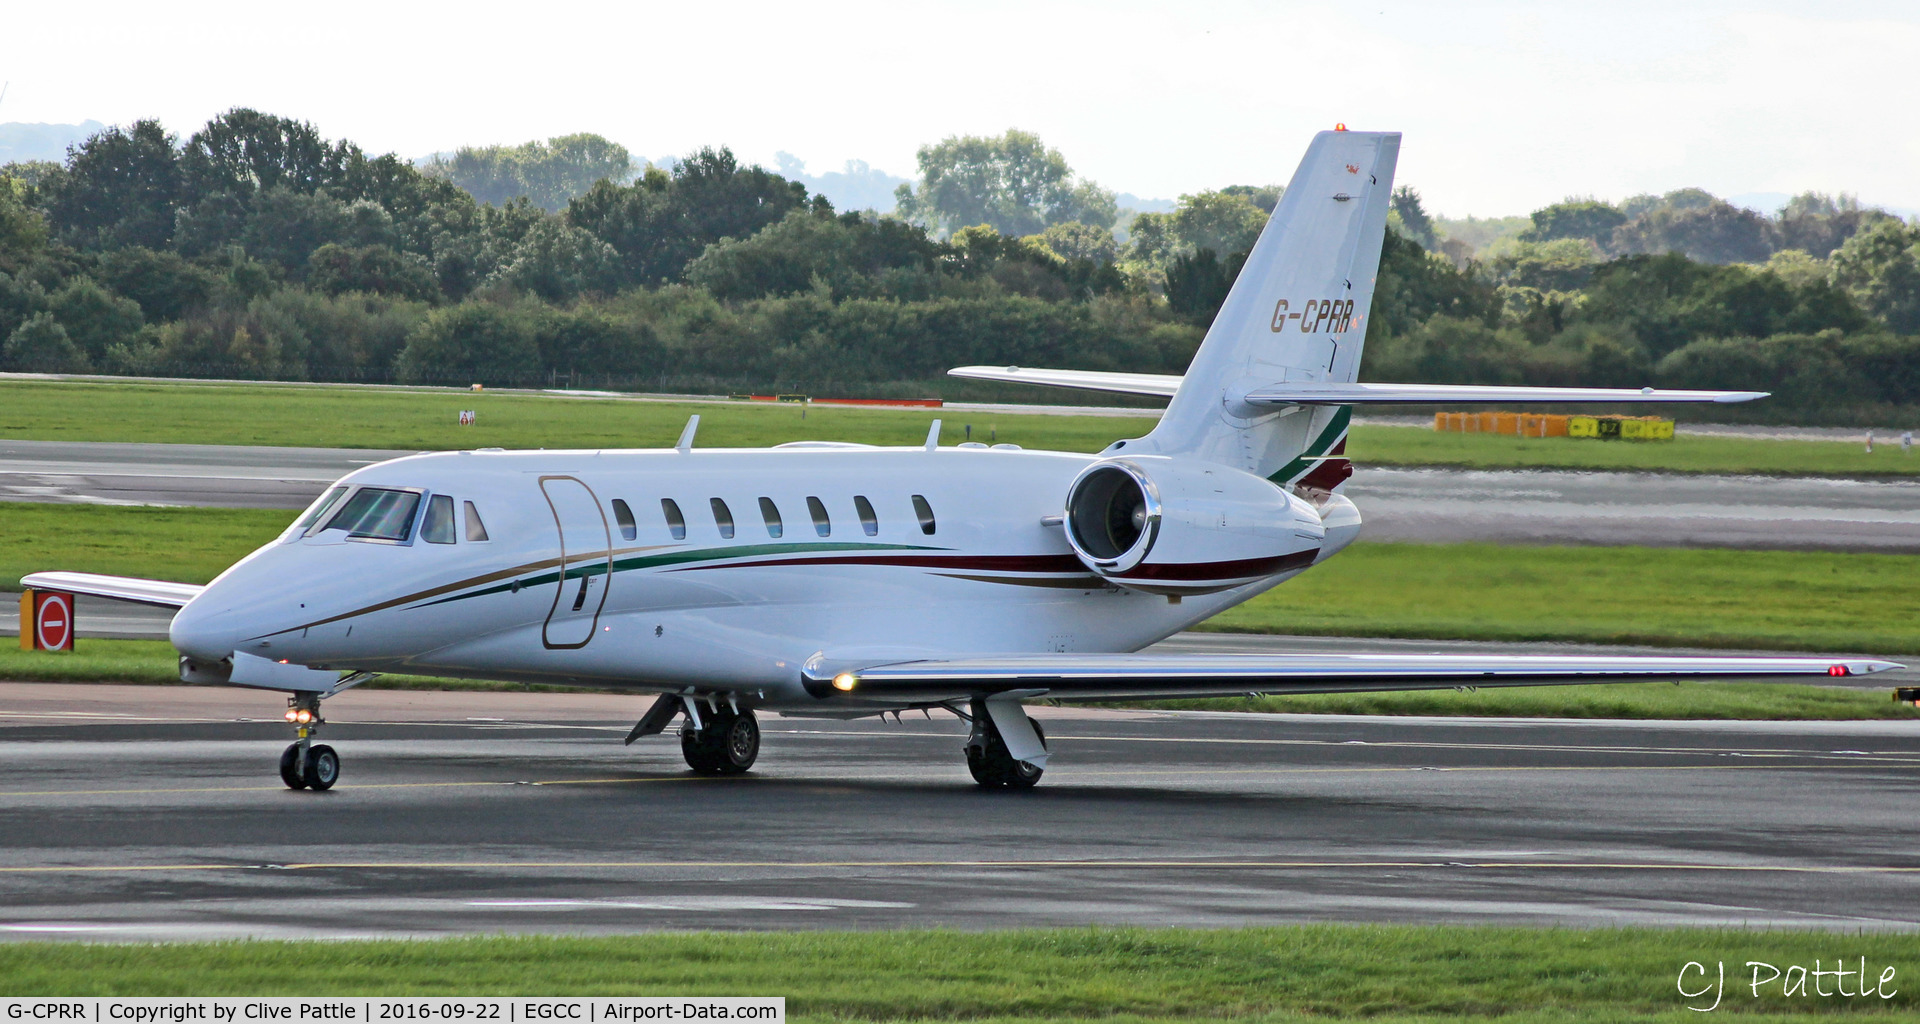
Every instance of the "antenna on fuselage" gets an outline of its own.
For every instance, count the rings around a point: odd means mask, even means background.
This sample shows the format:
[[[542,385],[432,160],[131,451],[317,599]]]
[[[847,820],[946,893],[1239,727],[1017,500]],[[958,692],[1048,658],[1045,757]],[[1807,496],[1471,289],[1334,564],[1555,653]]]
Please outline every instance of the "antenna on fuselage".
[[[675,445],[676,450],[682,453],[688,453],[692,448],[700,419],[699,414],[693,414],[690,418]]]
[[[932,421],[925,445],[925,450],[931,452],[937,450],[942,426],[942,420],[937,418]]]

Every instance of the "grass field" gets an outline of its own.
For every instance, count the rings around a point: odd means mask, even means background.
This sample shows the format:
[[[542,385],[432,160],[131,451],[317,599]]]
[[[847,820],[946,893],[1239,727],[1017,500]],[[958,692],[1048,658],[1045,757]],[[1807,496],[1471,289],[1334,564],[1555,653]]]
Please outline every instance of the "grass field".
[[[1700,683],[1640,683],[1532,688],[1488,689],[1465,693],[1448,690],[1406,693],[1302,695],[1298,696],[1153,702],[1159,708],[1284,713],[1709,720],[1920,720],[1920,709],[1893,702],[1885,690],[1866,691],[1794,684]],[[43,682],[104,682],[178,685],[177,653],[167,642],[83,638],[72,652],[24,652],[12,643],[0,643],[0,680]],[[371,689],[431,689],[564,692],[567,688],[387,674],[366,686]]]
[[[1246,632],[1485,640],[1610,642],[1670,646],[1871,652],[1896,655],[1920,652],[1920,555],[1478,545],[1370,544],[1362,541],[1319,568],[1208,622],[1204,628]],[[15,589],[26,572],[55,568],[203,583],[283,529],[296,513],[279,511],[185,509],[0,503],[0,588]]]
[[[1385,1023],[1438,1020],[1594,1022],[1701,1019],[1687,1007],[1708,1007],[1713,998],[1685,999],[1677,989],[1687,963],[1726,964],[1727,983],[1717,1011],[1744,1020],[1913,1019],[1920,936],[1891,934],[1679,929],[1597,930],[1350,925],[1248,929],[1065,929],[960,933],[947,931],[672,933],[605,938],[505,937],[419,941],[266,942],[120,945],[0,943],[0,972],[10,996],[651,995],[783,995],[793,1019],[823,1021],[1238,1020],[1361,1020]],[[1834,962],[1842,957],[1855,972],[1865,958],[1868,996],[1783,995],[1780,982],[1749,991],[1747,962],[1828,970],[1820,990],[1835,993]]]
[[[337,388],[0,381],[0,439],[130,441],[392,449],[618,447],[670,446],[691,413],[702,415],[699,443],[709,446],[762,446],[803,438],[901,445],[922,443],[932,418],[943,418],[945,444],[971,438],[1068,451],[1096,451],[1116,439],[1140,436],[1152,427],[1156,417],[1053,416],[967,413],[954,410],[865,409],[747,403],[663,403],[510,394]],[[1553,468],[1707,473],[1872,476],[1920,474],[1920,459],[1884,445],[1872,456],[1853,443],[1694,437],[1659,443],[1601,442],[1440,433],[1413,427],[1360,426],[1353,429],[1348,452],[1362,465],[1432,465],[1483,468]],[[458,427],[458,412],[468,408],[479,413],[475,426]],[[1047,392],[1036,388],[1033,401],[1046,401]]]

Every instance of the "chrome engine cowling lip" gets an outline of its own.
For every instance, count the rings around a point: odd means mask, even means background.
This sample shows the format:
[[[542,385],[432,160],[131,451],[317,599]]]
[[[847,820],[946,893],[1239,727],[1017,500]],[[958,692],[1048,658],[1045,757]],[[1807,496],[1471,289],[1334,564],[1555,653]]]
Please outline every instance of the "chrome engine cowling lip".
[[[1067,541],[1081,561],[1101,577],[1111,577],[1128,572],[1145,560],[1159,537],[1163,516],[1163,504],[1156,484],[1139,465],[1124,459],[1111,459],[1091,463],[1077,474],[1069,487],[1063,518],[1064,531]],[[1091,477],[1114,471],[1121,472],[1129,478],[1142,497],[1145,516],[1140,532],[1130,547],[1113,557],[1100,557],[1091,552],[1079,536],[1074,511],[1076,500]]]

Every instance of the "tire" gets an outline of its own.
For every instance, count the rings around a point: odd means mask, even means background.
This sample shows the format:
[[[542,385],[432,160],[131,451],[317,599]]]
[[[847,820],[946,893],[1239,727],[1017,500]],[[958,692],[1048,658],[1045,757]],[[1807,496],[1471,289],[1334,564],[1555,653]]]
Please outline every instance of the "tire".
[[[314,745],[309,750],[304,778],[307,787],[315,791],[324,791],[330,789],[339,780],[340,766],[338,755],[329,745]]]
[[[750,769],[757,759],[760,735],[754,713],[749,709],[736,714],[730,711],[711,713],[701,730],[685,729],[681,734],[683,755],[690,768],[702,774],[722,775],[743,773]]]
[[[298,744],[292,744],[285,749],[280,757],[279,766],[280,777],[286,786],[296,790],[305,789],[307,784],[297,770],[298,754]]]
[[[1034,787],[1044,773],[1043,769],[1013,758],[999,733],[995,730],[986,734],[982,741],[970,744],[965,748],[969,770],[977,784],[988,789],[1028,790]],[[1046,740],[1039,723],[1033,722],[1033,727],[1045,748]]]

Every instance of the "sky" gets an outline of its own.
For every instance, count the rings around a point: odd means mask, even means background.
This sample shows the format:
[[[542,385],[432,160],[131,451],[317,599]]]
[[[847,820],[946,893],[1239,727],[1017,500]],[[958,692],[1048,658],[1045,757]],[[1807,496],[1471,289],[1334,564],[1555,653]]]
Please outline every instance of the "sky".
[[[770,167],[778,150],[798,155],[816,175],[852,159],[912,177],[917,147],[946,136],[1028,129],[1062,152],[1079,173],[1117,191],[1164,198],[1234,183],[1285,182],[1313,132],[1334,126],[1404,131],[1399,180],[1421,189],[1429,210],[1452,216],[1518,215],[1573,194],[1610,199],[1695,185],[1721,195],[1851,191],[1867,202],[1920,209],[1919,2],[1714,2],[1252,2],[1248,0],[1000,0],[703,4],[558,0],[529,4],[338,0],[322,5],[180,0],[11,4],[0,40],[0,122],[123,122],[155,116],[184,136],[219,111],[242,105],[313,122],[323,133],[405,156],[591,130],[652,158],[719,143]]]

